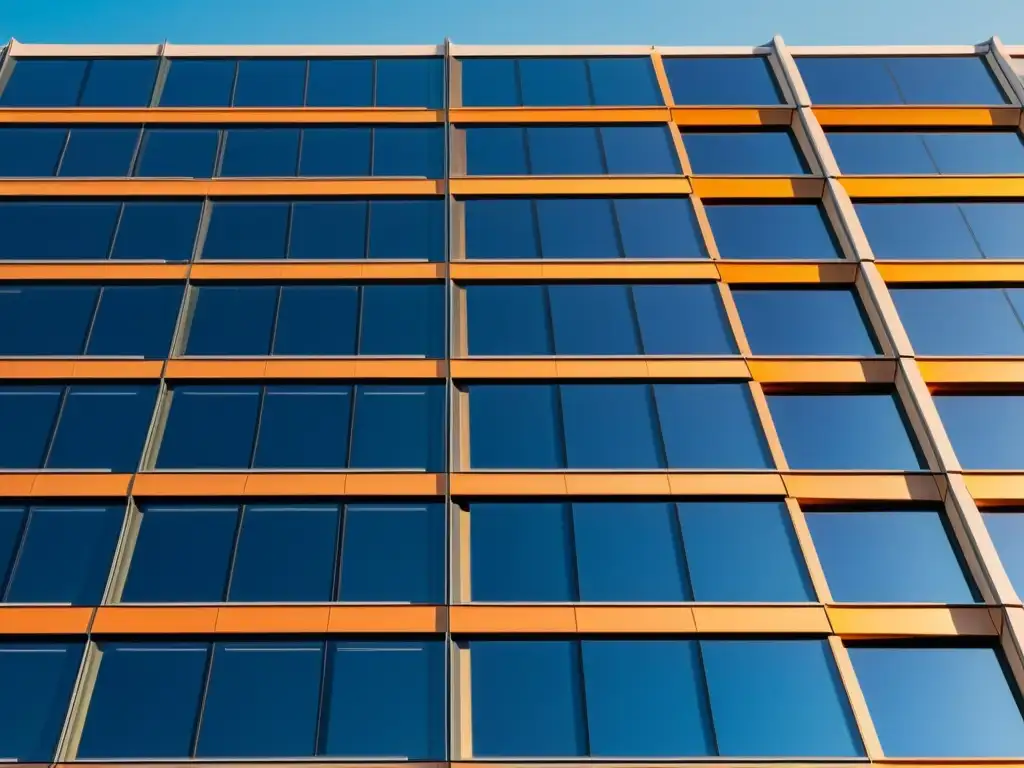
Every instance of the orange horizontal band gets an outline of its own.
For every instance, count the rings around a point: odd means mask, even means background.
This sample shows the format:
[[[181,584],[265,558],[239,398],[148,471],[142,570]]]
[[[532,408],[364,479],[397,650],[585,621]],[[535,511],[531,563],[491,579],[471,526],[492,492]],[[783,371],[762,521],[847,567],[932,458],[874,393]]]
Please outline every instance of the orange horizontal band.
[[[917,363],[922,376],[927,384],[938,385],[983,384],[1024,384],[1024,360],[984,360],[980,359],[962,360],[931,360],[918,358]]]
[[[0,263],[0,281],[122,281],[126,280],[151,281],[183,281],[188,274],[188,264],[148,263],[129,263],[118,261],[101,261],[90,263],[73,263],[61,262],[39,263]]]
[[[946,262],[894,262],[876,261],[877,268],[885,281],[890,284],[909,283],[969,283],[974,282],[997,283],[1024,283],[1024,262],[1008,262],[992,260],[979,260],[967,262],[952,263]],[[1022,244],[1022,257],[1024,257],[1024,244]]]
[[[453,108],[449,111],[450,122],[458,127],[467,124],[597,124],[620,123],[669,123],[670,113],[668,107],[565,107],[543,108],[513,107],[490,107],[486,108],[470,107]]]
[[[376,379],[408,379],[421,380],[445,378],[446,362],[442,360],[414,359],[266,359],[203,359],[175,358],[167,362],[166,378],[177,380],[212,379],[242,379],[251,380],[274,379],[355,379],[359,380]]]
[[[451,376],[458,379],[648,379],[749,379],[750,375],[743,359],[636,359],[604,359],[574,360],[552,359],[522,360],[463,359],[451,361]]]
[[[842,176],[839,180],[851,198],[947,198],[1024,197],[1024,176],[991,176],[987,177],[941,176],[899,177]]]
[[[163,364],[162,360],[111,360],[79,358],[62,360],[48,359],[0,359],[0,379],[22,380],[115,379],[148,380],[160,379]]]
[[[811,198],[818,199],[823,196],[825,181],[820,178],[788,177],[737,177],[693,176],[690,180],[694,194],[705,199],[718,198],[722,199],[733,198]]]
[[[0,605],[0,634],[52,635],[59,634],[86,634],[95,609],[88,607],[52,606],[28,607]]]
[[[967,607],[926,606],[903,607],[897,606],[873,607],[830,606],[825,607],[834,633],[847,638],[882,638],[940,636],[998,636],[997,626],[992,617],[992,609],[983,606]]]
[[[717,280],[719,275],[717,263],[709,260],[684,262],[636,262],[628,260],[555,262],[537,260],[529,262],[503,263],[467,260],[451,262],[450,267],[451,278],[458,281],[544,280],[548,281],[569,280],[678,281]]]
[[[128,474],[90,473],[51,473],[47,472],[29,473],[0,473],[0,498],[61,498],[72,497],[111,498],[126,497],[132,476]]]
[[[1024,504],[1024,473],[975,473],[965,472],[964,479],[968,490],[973,498],[980,503],[999,504],[1003,503],[1018,504]]]
[[[189,278],[194,281],[269,281],[276,282],[318,280],[436,280],[444,278],[444,264],[417,262],[388,263],[375,261],[355,262],[296,262],[288,261],[266,262],[213,262],[201,260],[193,265]]]
[[[121,197],[151,196],[166,197],[248,197],[279,196],[283,197],[328,196],[433,196],[444,193],[444,182],[439,180],[393,178],[337,179],[302,178],[248,179],[226,178],[204,179],[158,179],[154,178],[84,179],[49,178],[45,179],[6,179],[0,186],[0,197],[35,196],[88,197],[98,196]]]
[[[715,263],[723,280],[733,285],[757,284],[851,284],[855,282],[857,273],[857,263],[840,261],[824,263],[790,263],[748,262],[720,260]]]
[[[716,107],[694,106],[695,107],[679,106],[671,108],[672,120],[682,128],[699,127],[733,127],[776,125],[790,125],[796,110],[790,107],[781,107],[759,108],[730,106]]]
[[[687,195],[691,190],[689,180],[681,176],[626,177],[606,176],[595,176],[564,178],[538,176],[516,177],[474,177],[454,178],[449,182],[452,195],[472,196],[478,195]]]
[[[774,384],[778,385],[814,383],[837,384],[893,384],[898,364],[893,360],[773,360],[752,358],[747,360],[747,364],[754,379],[765,384]]]
[[[815,116],[823,127],[841,126],[906,127],[912,126],[929,127],[1017,126],[1021,113],[1020,107],[921,107],[900,105],[889,107],[848,107],[816,106],[812,107]]]
[[[633,496],[693,496],[716,495],[747,496],[784,496],[786,491],[780,475],[774,472],[752,473],[670,473],[662,472],[640,473],[495,473],[483,471],[453,473],[451,477],[451,494],[466,497],[517,496],[546,497],[600,495]]]
[[[141,497],[183,497],[190,496],[229,497],[366,496],[427,498],[444,495],[444,475],[429,473],[363,473],[355,472],[289,473],[186,473],[144,472],[137,475],[132,490],[133,495]]]
[[[788,495],[804,502],[906,501],[940,501],[942,496],[935,477],[926,473],[819,473],[784,472],[782,476]]]
[[[27,109],[4,109],[0,114],[0,124],[77,124],[81,123],[126,124],[298,124],[366,124],[413,123],[444,124],[444,111],[414,108],[238,108],[157,108],[122,108],[100,109],[77,108]]]

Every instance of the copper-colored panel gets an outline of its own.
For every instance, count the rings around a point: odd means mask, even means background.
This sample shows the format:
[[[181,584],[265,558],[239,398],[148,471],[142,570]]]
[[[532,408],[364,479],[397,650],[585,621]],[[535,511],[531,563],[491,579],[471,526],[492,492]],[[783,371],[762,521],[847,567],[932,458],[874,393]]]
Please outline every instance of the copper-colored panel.
[[[470,177],[452,179],[450,183],[451,193],[455,195],[657,195],[684,195],[690,193],[690,182],[682,175],[676,176],[634,178],[630,177],[596,176],[568,178],[544,177]]]
[[[56,606],[40,607],[26,607],[3,605],[0,609],[0,634],[37,635],[69,634],[83,634],[87,632],[94,608],[85,607]]]
[[[451,374],[454,379],[544,379],[557,377],[558,373],[555,360],[551,359],[543,360],[505,360],[483,359],[465,359],[451,361]]]
[[[731,285],[788,284],[852,284],[856,281],[857,264],[852,262],[808,263],[748,262],[723,260],[716,263],[722,279]]]
[[[277,282],[282,280],[285,262],[266,261],[248,263],[244,262],[210,262],[202,260],[195,263],[190,274],[190,281],[221,280],[244,281],[268,281]],[[351,277],[358,279],[361,273],[361,268],[360,264],[354,264]]]
[[[72,377],[76,379],[116,379],[151,380],[160,378],[164,362],[157,360],[76,360],[74,366]]]
[[[117,261],[101,261],[90,263],[66,263],[62,262],[40,263],[0,263],[0,280],[51,281],[97,281],[118,280],[161,281],[184,280],[188,273],[188,266],[184,264],[146,263],[140,264]],[[1,119],[5,112],[0,112]]]
[[[446,628],[446,608],[438,606],[406,605],[394,606],[331,606],[330,611],[328,631],[332,633],[365,633],[388,632],[426,633],[444,632]]]
[[[245,476],[244,496],[253,497],[344,496],[347,489],[347,473],[261,473],[255,472]]]
[[[97,610],[92,629],[95,634],[168,634],[172,633],[195,634],[212,633],[215,629],[218,613],[217,607],[166,606],[156,607],[110,606],[101,606]]]
[[[362,279],[367,280],[434,280],[444,278],[445,274],[445,265],[437,263],[418,262],[400,263],[391,263],[374,260],[367,260],[362,267]],[[328,273],[332,267],[341,265],[324,264],[324,267]],[[287,266],[283,274],[288,275],[289,270]],[[317,265],[301,265],[305,267],[312,267]],[[300,274],[300,270],[295,270]]]
[[[186,380],[197,379],[261,379],[265,376],[266,361],[262,359],[249,360],[243,359],[230,360],[226,359],[174,358],[167,362],[166,375],[168,379]]]
[[[592,379],[596,378],[641,379],[647,377],[647,363],[642,360],[572,360],[560,358],[555,362],[558,379]]]
[[[901,105],[888,107],[857,107],[813,106],[813,112],[821,126],[922,127],[934,128],[950,127],[1016,126],[1021,112],[1020,107],[921,107]]]
[[[131,475],[125,474],[90,473],[73,474],[67,473],[56,474],[48,473],[40,473],[35,476],[31,492],[33,497],[73,497],[110,498],[127,496]]]
[[[36,477],[36,473],[11,473],[9,474],[0,474],[0,497],[5,498],[11,498],[26,497],[30,496]]]
[[[922,376],[927,383],[936,385],[983,384],[1024,384],[1024,360],[931,360],[918,358],[917,363]]]
[[[506,495],[511,496],[519,495],[528,496],[561,496],[567,493],[566,475],[559,473],[503,473],[464,472],[451,474],[451,495],[474,497],[479,496],[485,497]]]
[[[452,606],[449,610],[449,628],[452,633],[575,633],[577,628],[574,609],[570,606],[498,606],[469,605],[465,606]]]
[[[578,280],[583,281],[606,280],[650,280],[654,281],[717,280],[719,274],[716,265],[709,260],[681,262],[649,262],[618,260],[605,261],[533,262],[498,263],[487,261],[464,261],[451,264],[451,275],[454,280],[466,282],[500,280]]]
[[[987,607],[973,607],[920,606],[908,607],[863,607],[827,606],[827,613],[834,632],[846,638],[878,638],[940,636],[994,636],[998,634]]]
[[[1024,502],[1024,473],[965,473],[963,477],[968,490],[975,501],[979,503],[995,504],[1002,503],[1019,503]]]
[[[630,123],[667,123],[671,117],[667,107],[558,107],[540,108],[518,107],[462,107],[450,109],[450,121],[458,127],[465,124],[581,124]]]
[[[584,474],[568,473],[564,475],[566,490],[569,495],[589,496],[668,496],[671,492],[669,476],[663,473],[640,473],[606,474],[588,473]]]
[[[577,606],[575,610],[577,629],[580,633],[694,633],[696,629],[692,608],[688,606],[631,606],[627,607]]]
[[[673,496],[735,495],[740,496],[783,496],[787,493],[780,474],[774,472],[754,473],[695,473],[674,473],[669,475],[670,488]]]
[[[47,178],[43,179],[7,179],[0,187],[0,197],[47,196],[72,197],[151,197],[193,197],[216,196],[232,197],[273,196],[293,197],[316,196],[431,196],[443,193],[444,181],[420,179],[381,178],[360,179],[329,179],[307,178],[259,179],[216,178],[212,179],[150,179],[146,178],[90,179]]]
[[[356,377],[363,379],[386,378],[417,379],[435,379],[446,377],[446,361],[423,359],[399,360],[381,360],[359,359],[356,362]]]
[[[7,379],[69,379],[73,377],[75,368],[75,360],[67,360],[28,359],[10,360],[0,359],[0,378]]]
[[[1024,283],[1024,261],[1019,262],[987,260],[978,260],[970,262],[951,263],[947,262],[876,262],[877,268],[886,283],[892,284],[903,283],[967,283],[974,282],[997,283]]]
[[[264,367],[263,378],[270,379],[350,379],[356,377],[357,369],[357,362],[353,359],[300,359],[270,358],[265,361]]]
[[[346,480],[346,493],[350,496],[409,497],[432,497],[444,494],[445,478],[440,474],[409,472],[411,473],[382,473],[378,474],[350,473]]]
[[[371,108],[275,108],[271,109],[251,108],[179,108],[158,107],[154,108],[113,108],[95,109],[83,108],[5,109],[0,115],[0,123],[19,124],[45,123],[54,124],[209,124],[214,126],[240,124],[293,124],[297,127],[303,124],[337,124],[341,123],[372,124],[407,123],[427,124],[444,122],[444,110],[412,108],[391,109]]]
[[[684,130],[688,128],[713,127],[739,127],[773,125],[791,125],[794,108],[789,107],[760,108],[731,106],[717,107],[691,106],[678,106],[672,108],[672,120]]]
[[[326,606],[224,606],[217,608],[216,633],[324,633],[328,630],[330,608]]]
[[[787,472],[783,476],[788,495],[805,502],[825,501],[941,501],[940,491],[934,477],[928,474],[876,473],[805,473]]]
[[[721,380],[730,379],[749,380],[751,375],[746,362],[740,358],[729,359],[719,358],[717,359],[692,360],[682,359],[673,360],[667,359],[648,359],[646,363],[648,377],[656,379],[710,379]]]
[[[812,606],[722,606],[694,605],[693,610],[697,631],[701,633],[797,633],[829,634],[831,628],[824,607]]]
[[[825,182],[820,178],[790,177],[730,177],[696,176],[691,179],[694,194],[704,199],[715,198],[721,199],[736,198],[746,199],[763,198],[822,198]]]
[[[211,497],[240,496],[244,493],[248,476],[244,473],[180,473],[145,472],[137,474],[131,493],[137,497],[151,496],[160,497],[206,496]]]
[[[458,280],[476,280],[480,281],[495,280],[539,280],[544,277],[542,261],[510,263],[495,263],[488,261],[461,261],[450,265],[452,279]]]
[[[1024,177],[975,177],[953,176],[895,177],[866,177],[845,176],[840,178],[840,182],[852,198],[945,198],[1024,197]]]
[[[796,384],[813,383],[836,384],[893,384],[896,372],[896,363],[892,360],[785,360],[750,359],[747,364],[755,380],[765,384]]]

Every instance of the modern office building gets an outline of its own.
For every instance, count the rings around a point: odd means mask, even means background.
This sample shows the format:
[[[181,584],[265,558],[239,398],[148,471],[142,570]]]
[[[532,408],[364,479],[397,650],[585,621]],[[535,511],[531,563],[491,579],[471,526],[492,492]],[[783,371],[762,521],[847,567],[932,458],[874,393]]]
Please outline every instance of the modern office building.
[[[1024,50],[1000,43],[934,48],[805,48],[778,39],[754,48],[304,47],[6,45],[0,74],[0,758],[32,763],[263,760],[399,764],[765,762],[972,764],[1024,759],[1024,126]]]

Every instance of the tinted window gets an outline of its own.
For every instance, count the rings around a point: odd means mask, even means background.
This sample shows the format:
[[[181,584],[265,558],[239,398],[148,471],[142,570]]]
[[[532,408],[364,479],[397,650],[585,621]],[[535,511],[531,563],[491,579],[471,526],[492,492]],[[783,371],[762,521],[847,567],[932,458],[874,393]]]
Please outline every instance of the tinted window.
[[[638,329],[635,320],[630,287],[625,285],[565,284],[552,284],[547,287],[553,331],[555,353],[566,355],[636,355],[641,353]]]
[[[1024,325],[1019,312],[1024,308],[1024,290],[1017,288],[973,288],[960,287],[951,289],[889,288],[903,325],[909,335],[916,353],[920,355],[974,355],[1017,356],[1024,355]]]
[[[1024,593],[1024,514],[1017,510],[982,512],[987,527],[1000,558],[1001,562],[1018,594]]]
[[[233,129],[225,132],[225,146],[219,175],[229,177],[260,177],[295,176],[297,169],[300,133],[299,129],[281,128],[271,129]]]
[[[444,61],[440,58],[377,58],[375,104],[379,107],[424,107],[430,109],[440,109],[444,107]]]
[[[471,464],[474,469],[508,469],[524,467],[550,469],[563,467],[565,460],[561,426],[556,419],[558,391],[555,385],[529,385],[475,385],[469,387]]]
[[[663,62],[676,105],[745,105],[778,104],[783,101],[767,58],[759,56],[737,57],[664,57]]]
[[[374,129],[373,168],[373,176],[411,176],[431,178],[442,178],[444,174],[444,133],[441,127],[381,127]]]
[[[286,258],[286,245],[290,207],[288,203],[275,201],[265,202],[219,201],[212,203],[209,222],[202,255],[204,259],[244,260],[281,259]]]
[[[665,461],[660,443],[653,396],[649,387],[630,384],[587,384],[560,384],[561,406],[568,468],[579,469],[648,468],[664,466]]]
[[[134,175],[146,177],[212,178],[221,132],[213,129],[176,129],[147,129],[144,133]]]
[[[303,107],[307,61],[300,59],[273,58],[275,59],[241,59],[238,63],[237,81],[235,85],[233,105],[237,107]]]
[[[70,131],[68,140],[58,174],[65,177],[120,177],[129,176],[140,134],[138,128],[75,128]]]
[[[116,59],[96,59],[91,61],[87,76],[79,103],[81,107],[144,107],[150,104],[159,61],[155,58],[149,59],[139,59],[120,58]]]
[[[362,287],[361,328],[358,353],[366,355],[406,355],[438,358],[445,356],[444,321],[445,302],[444,287],[440,285],[371,284]]]
[[[89,63],[89,59],[55,59],[36,58],[16,59],[9,61],[12,71],[0,97],[0,106],[9,107],[68,107],[77,105]]]
[[[435,385],[359,385],[356,389],[351,445],[350,466],[354,468],[407,469],[442,471],[444,464],[444,436],[441,427],[444,417],[444,389]]]
[[[168,355],[184,290],[182,285],[130,285],[126,286],[105,286],[102,291],[86,350],[89,355],[109,355],[154,358],[163,358]]]
[[[469,354],[490,356],[509,355],[553,355],[553,341],[549,316],[548,298],[545,286],[509,284],[473,284],[465,287]],[[0,293],[0,303],[4,297]]]
[[[1024,419],[1024,397],[1016,395],[934,395],[934,400],[948,435],[963,469],[996,470],[1015,470],[1024,468],[1024,444],[1019,440]]]
[[[246,468],[250,465],[257,419],[261,398],[261,388],[252,386],[232,387],[183,386],[174,388],[170,394],[170,405],[156,461],[157,469],[186,468],[209,469]]]
[[[645,57],[610,57],[592,58],[588,60],[589,73],[595,105],[602,106],[629,105],[660,105],[664,103],[655,75],[651,60]]]
[[[0,387],[0,416],[11,432],[19,435],[19,440],[0,443],[0,467],[14,469],[33,469],[42,467],[51,438],[59,407],[64,394],[64,388],[57,386],[8,386]]]
[[[160,107],[223,107],[230,106],[237,64],[235,59],[214,59],[183,58],[170,60],[170,64],[160,98]]]
[[[712,204],[705,206],[720,256],[725,259],[792,259],[825,260],[840,258],[840,252],[824,211],[819,204]]]
[[[276,326],[274,330],[272,354],[281,355],[356,355],[360,289],[355,286],[320,285],[281,286]]]
[[[156,397],[156,385],[76,385],[68,388],[46,462],[46,467],[52,469],[103,469],[114,472],[127,473],[134,472],[138,467]],[[109,429],[110,424],[117,424],[117,430]]]
[[[185,350],[187,355],[265,355],[269,353],[271,337],[278,300],[279,289],[272,286],[230,286],[208,285],[194,288],[195,297]]]
[[[125,202],[111,253],[111,259],[142,260],[188,261],[192,256],[203,203],[196,201],[172,202],[168,201],[150,202]]]
[[[306,105],[312,107],[368,107],[373,105],[374,62],[370,59],[310,59],[309,64],[306,97]]]
[[[38,285],[21,287],[10,285],[0,289],[0,326],[5,330],[0,339],[0,353],[7,355],[78,355],[83,353],[88,328],[94,312],[99,290],[91,286]]]
[[[302,176],[368,176],[371,172],[371,151],[373,130],[366,128],[310,128],[302,131],[302,147],[298,173]]]
[[[6,260],[100,260],[108,257],[121,205],[115,202],[18,202],[0,203],[0,234],[6,244],[2,257]]]
[[[0,130],[0,176],[18,177],[51,176],[56,174],[58,163],[67,140],[68,130],[63,128],[33,128],[5,127]]]
[[[808,173],[809,169],[792,135],[787,131],[759,131],[755,132],[684,133],[683,140],[694,174],[733,175],[799,175]]]
[[[339,469],[346,466],[348,447],[347,437],[352,405],[351,388],[347,386],[299,385],[266,386],[261,407],[261,416],[253,464],[254,468],[277,469],[313,468],[322,469]]]
[[[423,260],[437,262],[444,260],[445,246],[445,207],[442,199],[424,200],[375,200],[370,203],[369,242],[367,258],[379,259]]]
[[[367,257],[367,224],[368,208],[376,208],[377,204],[368,205],[367,201],[321,201],[299,202],[292,205],[289,258],[300,260],[361,259]],[[412,222],[402,222],[407,226]]]
[[[852,174],[900,175],[929,174],[1019,174],[1024,172],[1024,143],[1018,133],[1005,131],[942,133],[938,132],[898,133],[862,133],[833,131],[828,134],[829,143],[843,173]]]

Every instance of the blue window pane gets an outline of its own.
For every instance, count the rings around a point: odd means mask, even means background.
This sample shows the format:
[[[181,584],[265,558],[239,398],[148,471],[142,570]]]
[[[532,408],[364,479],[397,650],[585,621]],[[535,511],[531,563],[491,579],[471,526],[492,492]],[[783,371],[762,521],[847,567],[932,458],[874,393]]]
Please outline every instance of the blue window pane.
[[[71,130],[58,175],[65,177],[123,177],[129,175],[140,133],[138,128],[76,128]]]
[[[111,255],[112,259],[139,260],[188,261],[192,256],[203,203],[196,201],[175,202],[161,201],[157,202],[126,202],[124,207]],[[109,235],[104,248],[109,247]]]
[[[101,645],[102,657],[77,753],[79,759],[189,758],[201,697],[208,655],[208,645],[197,643],[106,643]]]
[[[983,518],[1001,561],[1014,587],[1018,594],[1024,593],[1024,515],[1018,511],[994,511],[992,512],[983,512]]]
[[[233,59],[212,59],[183,58],[170,60],[170,65],[160,98],[160,107],[225,107],[230,106],[237,62]]]
[[[560,386],[568,467],[574,469],[651,469],[665,466],[660,444],[653,398],[648,386],[640,384],[566,384]]]
[[[132,554],[132,559],[120,600],[124,603],[215,603],[225,600],[230,560],[233,551],[239,512],[237,506],[185,506],[181,507],[147,506],[142,511],[139,531]]]
[[[876,104],[881,105],[906,103],[883,57],[842,57],[806,56],[796,58],[799,70],[813,102],[820,104]]]
[[[593,94],[593,104],[600,106],[634,105],[641,106],[655,106],[664,104],[650,57],[642,57],[623,57],[589,58],[588,64]]]
[[[901,175],[924,174],[935,174],[939,172],[926,144],[919,133],[861,133],[830,131],[827,138],[841,171],[846,174]]]
[[[424,107],[430,109],[440,109],[444,107],[444,61],[440,58],[393,58],[387,57],[376,60],[376,83],[375,104],[379,107]]]
[[[444,177],[444,132],[442,127],[379,127],[374,129],[373,176],[410,176],[431,178],[435,179]]]
[[[467,174],[472,175],[526,175],[530,172],[527,159],[524,129],[519,127],[469,127],[464,129],[466,149]]]
[[[445,526],[443,505],[401,506],[361,505],[351,504],[345,507],[340,582],[337,600],[360,602],[388,602],[438,604],[445,602],[444,556]]]
[[[6,386],[0,389],[0,421],[9,433],[18,435],[18,440],[7,440],[0,442],[0,469],[34,469],[42,467],[64,389],[59,386],[38,386],[16,387]]]
[[[260,128],[258,129],[236,129],[228,130],[225,135],[225,146],[219,175],[226,177],[283,177],[296,175],[298,159],[300,130],[280,127],[273,129]]]
[[[301,468],[340,469],[345,467],[347,458],[349,422],[351,410],[351,388],[346,386],[295,386],[267,386],[263,402],[253,467],[268,469],[296,469]]]
[[[321,722],[320,754],[345,757],[378,756],[414,760],[439,760],[445,757],[445,717],[444,644],[435,641],[419,642],[398,641],[384,642],[350,642],[331,643],[328,647],[328,669]]]
[[[787,131],[765,131],[752,132],[684,133],[683,140],[695,174],[735,175],[800,175],[809,173],[809,169],[792,135]]]
[[[462,107],[485,107],[522,106],[522,99],[519,84],[517,58],[466,58],[458,60],[461,70],[461,89]]]
[[[755,355],[829,355],[872,356],[879,353],[878,347],[868,329],[864,312],[854,291],[845,289],[830,289],[734,290],[733,294],[751,349]]]
[[[150,129],[144,132],[139,158],[135,171],[135,176],[150,177],[209,178],[213,176],[214,164],[218,149],[220,131],[214,130],[192,129]]]
[[[374,63],[372,59],[310,59],[305,104],[310,107],[368,107],[373,106]]]
[[[767,58],[762,56],[717,57],[664,57],[663,61],[675,104],[680,105],[771,105],[784,103]]]
[[[508,199],[491,198],[487,199],[469,199],[464,202],[465,230],[465,254],[467,259],[531,259],[539,257],[533,210],[533,200],[517,198]],[[609,210],[604,217],[610,221]]]
[[[549,322],[545,286],[532,284],[472,284],[465,287],[469,354],[489,356],[528,356],[553,354],[552,338]]]
[[[771,469],[773,463],[746,383],[694,383],[676,384],[663,383],[653,385],[669,469]]]
[[[474,755],[479,758],[500,757],[565,757],[586,755],[587,739],[583,708],[579,648],[576,642],[557,640],[532,640],[528,641],[475,641],[470,644],[472,664],[472,718]]]
[[[14,603],[64,603],[74,605],[98,605],[102,598],[124,515],[124,505],[107,507],[36,507],[30,511],[23,543],[4,601]]]
[[[331,600],[339,518],[337,505],[290,506],[248,505],[243,512],[228,597],[232,602],[327,602]]]
[[[532,126],[525,129],[529,155],[529,172],[533,175],[551,175],[555,176],[578,175],[601,175],[609,173],[602,156],[600,144],[599,129],[594,126]],[[636,162],[634,157],[619,158],[620,165],[617,173],[627,172],[620,169],[631,160]],[[495,129],[505,131],[510,129]]]
[[[47,763],[52,761],[63,724],[83,651],[82,642],[59,643],[0,644],[0,676],[4,681],[0,696],[0,754],[8,761]]]
[[[690,201],[686,198],[673,198],[621,198],[614,201],[615,215],[617,219],[625,258],[634,259],[707,259],[703,238],[699,230]]]
[[[904,326],[918,355],[974,355],[1015,356],[1024,355],[1024,326],[1012,302],[1011,295],[1020,289],[978,288],[928,289],[891,288],[890,291]]]
[[[14,565],[16,556],[20,547],[24,528],[27,518],[27,509],[21,506],[2,506],[0,510],[0,568],[5,582],[0,585],[0,590],[6,590],[6,580],[8,579]],[[0,596],[4,596],[1,591]]]
[[[976,600],[950,539],[941,513],[933,510],[870,511],[861,510],[848,512],[805,512],[816,551],[824,569],[833,600],[845,602],[972,603]]]
[[[234,469],[249,468],[261,395],[259,387],[185,386],[176,388],[170,394],[170,406],[156,463],[157,468]]]
[[[705,207],[720,256],[725,259],[795,259],[826,260],[840,258],[840,253],[824,211],[818,204],[769,204],[741,205],[713,204]]]
[[[701,642],[701,646],[719,752],[724,757],[855,757],[863,755],[863,749],[827,642],[820,640],[712,640]]]
[[[52,176],[56,174],[58,161],[63,150],[68,133],[66,128],[31,128],[7,127],[0,130],[0,177],[19,177]]]
[[[958,206],[984,257],[992,259],[1007,258],[1020,258],[1024,253],[1024,248],[1020,236],[1020,213],[1024,208],[1018,203],[995,202],[997,203],[960,203]]]
[[[168,355],[184,290],[183,285],[132,285],[128,286],[105,286],[102,293],[86,351],[89,355],[142,357],[152,359],[164,358]]]
[[[574,503],[572,508],[580,600],[598,602],[679,602],[693,600],[686,574],[686,564],[678,522],[673,505],[666,503],[627,503]]]
[[[997,650],[983,647],[896,648],[876,647],[853,647],[848,651],[883,748],[887,756],[986,758],[1017,757],[1024,753],[1024,721]]]
[[[444,462],[444,439],[442,427],[444,416],[444,393],[442,388],[431,385],[410,385],[376,386],[356,386],[356,396],[350,465],[354,468],[405,469],[416,469],[434,472],[443,470]]]
[[[863,394],[859,395],[772,395],[767,398],[771,413],[790,467],[794,469],[827,470],[914,470],[927,468],[908,432],[903,413],[893,394]]]
[[[260,356],[268,354],[278,298],[278,288],[273,286],[232,286],[204,285],[194,289],[196,296],[185,349],[186,355],[221,356],[234,356],[243,355]]]
[[[590,757],[648,758],[715,755],[715,745],[697,642],[682,640],[584,640],[581,644],[585,685]]]
[[[560,355],[637,355],[641,353],[639,331],[635,319],[630,285],[574,284],[553,283],[547,286],[554,337],[555,352]],[[517,324],[520,319],[513,314],[509,319]]]
[[[843,173],[860,174],[1000,174],[1004,173],[1019,174],[1024,170],[1024,144],[1016,132],[997,131],[985,132],[976,131],[953,133],[931,132],[903,133],[876,133],[830,132],[828,139]]]
[[[276,355],[308,355],[312,356],[351,355],[356,354],[356,337],[359,290],[358,286],[333,285],[311,286],[295,286],[287,285],[280,288],[280,302],[272,352]]]
[[[0,338],[0,355],[58,355],[73,356],[82,354],[88,329],[98,297],[99,290],[92,286],[43,285],[19,286],[10,284],[0,289],[0,327],[4,331]]]
[[[440,358],[445,356],[444,322],[445,300],[443,284],[371,284],[363,287],[359,353],[363,355],[402,355]]]
[[[612,200],[600,198],[541,198],[536,200],[536,207],[542,256],[547,259],[608,259],[621,258],[622,254],[615,227]]]
[[[607,173],[614,175],[644,175],[677,174],[681,173],[677,152],[667,128],[660,126],[605,126],[600,129],[601,139],[607,164]]]
[[[725,355],[738,354],[717,286],[713,283],[696,284],[641,284],[632,286],[632,293],[639,326],[644,355]]]
[[[276,643],[216,643],[196,752],[196,757],[209,758],[258,757],[305,757],[314,755],[324,647],[320,642],[280,642]]]
[[[424,200],[375,200],[370,203],[369,246],[368,259],[400,259],[438,262],[444,260],[445,209],[443,200],[438,199]]]
[[[1013,395],[934,395],[934,401],[961,465],[965,469],[994,470],[1018,470],[1024,468],[1024,444],[1020,439],[1021,429],[1024,424],[1024,397]]]
[[[294,203],[293,209],[288,258],[297,260],[362,259],[366,256],[367,201],[318,201]],[[282,218],[282,235],[287,222],[286,210]]]
[[[471,564],[471,598],[478,602],[570,602],[577,599],[575,571],[568,509],[561,503],[473,503],[470,510]]]
[[[80,91],[89,63],[89,59],[58,59],[32,58],[20,59],[11,59],[12,72],[0,98],[0,107],[71,107],[77,105]]]
[[[1024,142],[1017,131],[992,131],[990,132],[930,133],[921,134],[940,174],[1024,174]]]
[[[694,600],[714,602],[814,602],[815,597],[785,505],[777,502],[690,502],[678,504],[678,511]]]
[[[589,105],[593,103],[588,82],[587,60],[583,58],[526,57],[518,59],[523,105],[532,107],[541,106],[576,106]]]
[[[237,82],[235,86],[233,105],[237,107],[302,107],[304,99],[306,68],[307,62],[303,59],[292,59],[274,58],[272,59],[243,59],[238,62]]]
[[[952,203],[855,203],[855,209],[876,257],[882,259],[971,259],[984,257],[975,238],[961,213],[962,206]]]
[[[473,469],[514,469],[519,468],[552,469],[565,467],[561,432],[556,420],[558,391],[554,385],[474,385],[469,387],[471,464]]]
[[[137,59],[118,58],[114,59],[95,59],[91,63],[79,103],[83,107],[146,107],[150,104],[159,62],[158,58]]]
[[[352,177],[370,176],[371,167],[371,128],[307,128],[303,130],[301,156],[299,167],[299,176]]]
[[[123,473],[136,472],[150,423],[156,396],[156,385],[82,385],[69,388],[46,464],[49,469],[100,469]],[[109,429],[116,423],[117,429]]]
[[[289,203],[275,201],[263,202],[219,201],[213,203],[202,255],[204,259],[242,260],[285,259],[289,212]]]

